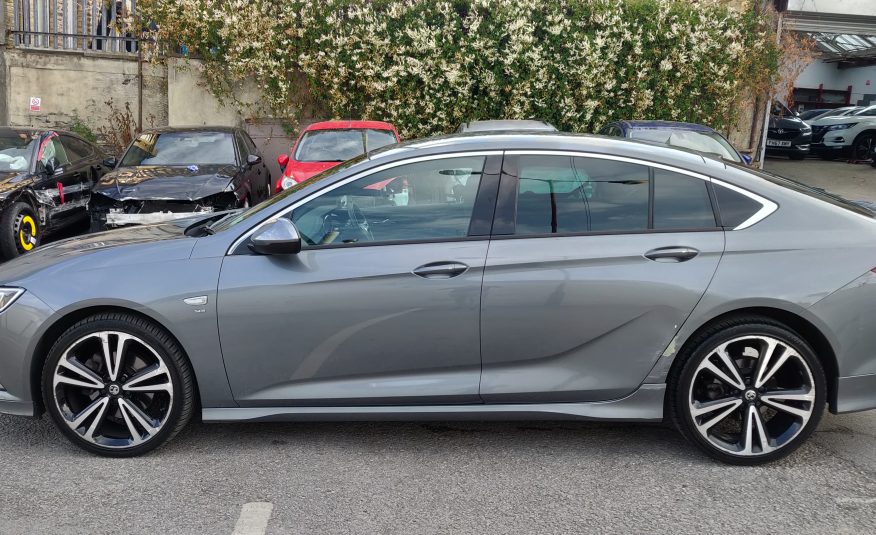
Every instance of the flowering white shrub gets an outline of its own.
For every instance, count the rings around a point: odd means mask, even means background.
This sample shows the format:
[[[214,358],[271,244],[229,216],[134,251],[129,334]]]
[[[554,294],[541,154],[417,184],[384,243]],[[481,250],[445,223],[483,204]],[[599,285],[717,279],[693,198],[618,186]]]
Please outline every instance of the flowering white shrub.
[[[236,81],[253,78],[265,93],[265,107],[274,115],[294,117],[301,109],[303,93],[309,92],[334,116],[393,121],[405,138],[453,131],[463,121],[492,118],[541,118],[569,131],[591,131],[614,119],[659,119],[693,121],[721,128],[733,123],[739,98],[772,82],[779,54],[768,24],[750,13],[731,10],[716,3],[679,0],[300,0],[279,3],[269,0],[147,0],[145,15],[157,23],[158,40],[185,46],[208,61],[208,83],[217,95],[231,98]],[[301,72],[306,76],[306,88],[297,80]]]

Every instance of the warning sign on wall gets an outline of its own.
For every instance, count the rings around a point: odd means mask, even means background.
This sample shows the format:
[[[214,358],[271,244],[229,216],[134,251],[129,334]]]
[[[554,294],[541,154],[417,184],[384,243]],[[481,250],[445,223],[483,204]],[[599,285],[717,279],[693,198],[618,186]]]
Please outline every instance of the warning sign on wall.
[[[33,112],[37,112],[41,110],[41,98],[39,97],[30,97],[30,111]]]

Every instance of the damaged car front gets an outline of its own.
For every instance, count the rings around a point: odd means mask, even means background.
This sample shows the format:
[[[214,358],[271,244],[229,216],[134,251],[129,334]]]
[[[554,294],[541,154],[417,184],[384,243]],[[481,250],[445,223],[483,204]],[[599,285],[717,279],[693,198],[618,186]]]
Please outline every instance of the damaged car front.
[[[115,170],[105,175],[94,190],[89,207],[94,231],[131,225],[156,223],[249,206],[255,195],[257,202],[267,187],[256,183],[252,176],[259,177],[254,168],[261,164],[261,158],[248,155],[244,158],[236,144],[236,138],[239,134],[235,129],[219,130],[189,130],[166,129],[158,131],[143,132],[128,148]]]

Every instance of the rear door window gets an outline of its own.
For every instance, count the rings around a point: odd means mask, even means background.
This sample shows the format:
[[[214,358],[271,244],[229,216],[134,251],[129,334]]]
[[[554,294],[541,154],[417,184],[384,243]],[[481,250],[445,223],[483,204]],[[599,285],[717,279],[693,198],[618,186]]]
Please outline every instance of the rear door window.
[[[706,181],[701,179],[661,169],[654,168],[654,229],[698,229],[715,227],[716,223]]]

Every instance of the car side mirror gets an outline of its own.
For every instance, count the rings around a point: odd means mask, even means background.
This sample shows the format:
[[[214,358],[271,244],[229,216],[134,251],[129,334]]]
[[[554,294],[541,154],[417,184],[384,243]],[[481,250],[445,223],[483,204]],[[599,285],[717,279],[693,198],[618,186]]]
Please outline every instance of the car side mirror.
[[[247,158],[247,165],[251,166],[260,163],[262,160],[261,156],[254,154],[250,154]]]
[[[117,165],[117,161],[115,157],[109,157],[105,159],[104,159],[102,163],[104,167],[106,167],[110,169],[114,169]]]
[[[287,154],[283,153],[284,154],[280,154],[277,158],[277,161],[282,170],[285,169],[285,168],[289,161],[289,157]]]
[[[300,235],[296,227],[289,219],[283,218],[266,223],[256,230],[250,240],[249,248],[255,253],[265,255],[296,254],[301,251],[301,242]]]
[[[751,156],[746,154],[740,154],[741,157],[744,164],[747,166],[751,164],[753,160]]]

